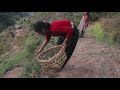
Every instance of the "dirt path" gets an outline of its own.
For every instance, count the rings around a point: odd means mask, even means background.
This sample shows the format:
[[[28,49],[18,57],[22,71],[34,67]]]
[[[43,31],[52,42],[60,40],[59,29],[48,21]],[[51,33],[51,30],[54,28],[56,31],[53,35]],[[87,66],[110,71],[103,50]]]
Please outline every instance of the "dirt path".
[[[54,78],[116,78],[120,77],[120,50],[118,49],[116,49],[106,44],[101,44],[97,42],[95,38],[94,38],[90,35],[87,33],[84,38],[79,38],[76,48],[71,58],[66,65],[62,70],[62,71],[58,73],[58,75]]]
[[[24,68],[21,67],[16,67],[16,68],[12,70],[7,72],[4,76],[3,78],[16,78],[20,77],[21,73],[22,73],[22,69]]]

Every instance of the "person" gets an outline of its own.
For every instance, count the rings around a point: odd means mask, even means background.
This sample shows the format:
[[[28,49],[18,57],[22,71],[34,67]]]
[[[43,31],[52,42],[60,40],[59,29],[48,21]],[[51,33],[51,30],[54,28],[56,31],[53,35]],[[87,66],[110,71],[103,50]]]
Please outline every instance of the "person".
[[[83,16],[79,25],[78,28],[80,32],[80,37],[83,38],[85,33],[86,29],[88,26],[90,19],[90,13],[88,12],[83,12]]]
[[[58,36],[59,36],[58,41],[57,39],[56,45],[62,45],[62,47],[61,51],[64,49],[66,53],[67,57],[67,59],[64,65],[63,64],[63,67],[70,58],[76,46],[79,36],[79,31],[75,25],[69,20],[65,20],[67,19],[63,20],[57,20],[51,23],[42,21],[38,21],[33,24],[33,30],[39,34],[44,35],[45,37],[45,39],[41,46],[39,47],[39,51],[37,52],[41,52],[46,45],[47,45],[50,40],[51,36],[55,37]]]

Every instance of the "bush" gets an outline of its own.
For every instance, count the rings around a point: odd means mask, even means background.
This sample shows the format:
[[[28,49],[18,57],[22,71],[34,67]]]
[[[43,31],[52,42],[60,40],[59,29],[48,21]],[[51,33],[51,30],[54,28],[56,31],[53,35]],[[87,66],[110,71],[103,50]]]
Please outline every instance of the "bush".
[[[91,29],[87,31],[90,31],[93,35],[98,41],[107,43],[113,45],[115,44],[113,40],[113,36],[108,34],[109,33],[106,33],[100,22],[95,22],[97,23],[94,23],[93,27],[89,28]]]
[[[109,36],[113,37],[113,40],[114,42],[119,44],[120,46],[120,17],[118,16],[114,16],[110,18],[105,18],[101,19],[101,24],[104,29],[104,30]]]
[[[24,65],[24,69],[22,70],[24,70],[21,76],[23,78],[39,78],[40,77],[40,73],[41,69],[39,64],[40,63],[34,60],[27,60],[28,62]]]
[[[102,28],[100,24],[101,23],[95,23],[92,31],[93,35],[98,39],[96,40],[102,41],[104,38],[104,33]]]
[[[17,66],[20,65],[22,66],[21,63],[22,62],[26,60],[26,56],[27,56],[30,54],[24,50],[22,50],[22,51],[11,56],[0,63],[0,76],[4,75],[5,73],[6,72],[12,69],[12,68]]]
[[[13,31],[5,31],[1,33],[0,34],[0,55],[4,54],[12,48],[10,47],[11,45],[10,46],[12,39],[13,41],[13,37],[14,33]]]

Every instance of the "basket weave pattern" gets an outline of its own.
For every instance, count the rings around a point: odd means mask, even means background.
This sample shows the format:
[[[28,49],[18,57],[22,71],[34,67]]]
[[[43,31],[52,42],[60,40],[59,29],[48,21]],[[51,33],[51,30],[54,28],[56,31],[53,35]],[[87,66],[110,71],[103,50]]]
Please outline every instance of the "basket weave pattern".
[[[38,55],[37,54],[37,59],[40,63],[41,67],[41,70],[48,71],[48,70],[52,70],[56,71],[60,69],[61,69],[61,68],[65,62],[67,58],[65,51],[63,49],[62,53],[58,52],[61,50],[62,46],[60,44],[59,46],[55,46],[44,51]]]

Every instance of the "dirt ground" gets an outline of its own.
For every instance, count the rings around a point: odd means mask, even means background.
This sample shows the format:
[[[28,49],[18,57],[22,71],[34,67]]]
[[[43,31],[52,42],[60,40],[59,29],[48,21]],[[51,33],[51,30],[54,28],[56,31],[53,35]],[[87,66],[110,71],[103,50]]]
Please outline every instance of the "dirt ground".
[[[66,65],[62,70],[62,71],[58,73],[58,75],[54,78],[119,78],[120,76],[120,49],[116,49],[106,44],[100,43],[97,42],[95,38],[94,38],[90,35],[87,33],[84,38],[79,38],[77,45],[73,54],[71,58]]]
[[[7,72],[4,76],[3,78],[16,78],[20,77],[21,74],[23,69],[22,67],[16,67],[16,68],[12,70]]]

